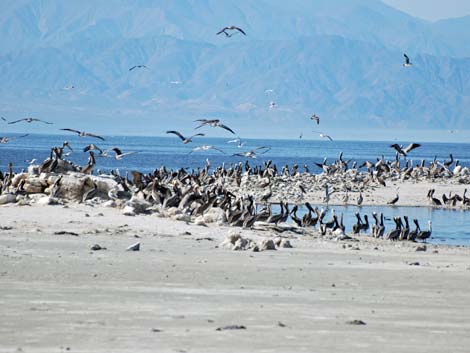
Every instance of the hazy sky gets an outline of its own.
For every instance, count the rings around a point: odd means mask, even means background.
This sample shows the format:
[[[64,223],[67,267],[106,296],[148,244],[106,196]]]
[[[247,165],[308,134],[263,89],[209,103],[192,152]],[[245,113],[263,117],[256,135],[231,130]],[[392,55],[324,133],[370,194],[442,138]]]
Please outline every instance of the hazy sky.
[[[421,18],[432,21],[454,17],[461,17],[466,15],[470,15],[470,0],[382,0],[386,3],[412,15]]]

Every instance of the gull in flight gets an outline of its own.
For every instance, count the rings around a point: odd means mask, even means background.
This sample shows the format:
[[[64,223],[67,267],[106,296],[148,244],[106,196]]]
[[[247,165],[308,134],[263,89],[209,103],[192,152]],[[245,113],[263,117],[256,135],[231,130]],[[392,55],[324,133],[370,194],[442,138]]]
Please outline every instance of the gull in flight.
[[[60,129],[60,130],[72,132],[78,134],[78,136],[83,137],[93,137],[99,139],[103,141],[105,141],[106,140],[102,137],[98,135],[91,133],[86,132],[73,129],[67,128],[62,128],[64,129]]]
[[[116,152],[115,153],[115,158],[116,160],[120,160],[126,156],[134,154],[139,152],[137,151],[133,151],[124,153],[118,148],[116,147],[104,152],[103,154],[106,156],[107,156],[107,152],[112,151]]]
[[[327,139],[331,141],[333,141],[332,137],[322,132],[316,131],[315,130],[313,131],[319,133],[320,138]]]
[[[8,124],[13,124],[18,123],[24,121],[28,123],[31,123],[37,121],[37,122],[41,122],[47,124],[52,124],[54,123],[48,122],[40,119],[29,117],[25,117],[27,118],[24,118],[13,121],[8,122]],[[2,120],[7,121],[6,119],[2,117]]]
[[[219,119],[197,119],[196,122],[201,122],[199,123],[201,124],[194,129],[199,129],[199,128],[207,125],[213,127],[219,127],[224,129],[232,133],[232,134],[236,134],[235,133],[232,129],[225,125],[221,123]]]
[[[129,67],[129,71],[131,71],[138,68],[144,68],[148,69],[148,67],[144,65],[136,65],[134,66],[130,68]]]
[[[394,144],[389,147],[391,147],[395,149],[398,153],[404,156],[408,156],[406,155],[413,150],[421,146],[420,144],[416,143],[411,143],[405,148],[403,148],[403,145]]]
[[[227,143],[237,143],[237,147],[240,148],[244,146],[245,144],[245,142],[242,142],[240,138],[238,137],[239,138],[227,141]]]
[[[226,31],[237,31],[241,33],[246,36],[246,33],[240,28],[232,25],[232,26],[225,27],[219,31],[216,35],[219,35],[223,33],[228,37],[230,37],[235,33],[229,33]]]
[[[409,58],[406,53],[404,53],[405,61],[403,65],[405,67],[410,67],[414,64],[411,63]]]
[[[184,145],[185,144],[192,142],[192,139],[197,136],[205,136],[204,134],[200,133],[193,135],[187,138],[185,137],[180,133],[178,131],[170,130],[171,131],[166,131],[167,134],[173,134],[177,135],[182,141]]]
[[[260,146],[262,147],[258,147],[249,151],[244,152],[240,153],[233,154],[233,156],[240,156],[254,159],[258,158],[256,156],[256,151],[265,149],[263,150],[266,150],[258,154],[263,154],[267,152],[272,148],[268,146]]]
[[[314,113],[310,118],[311,120],[316,122],[317,124],[318,126],[320,122],[320,117],[318,116]]]
[[[215,150],[225,154],[226,153],[222,150],[215,147],[211,145],[201,145],[203,146],[199,146],[192,149],[188,154],[190,154],[194,152],[200,151]]]
[[[1,137],[0,135],[0,144],[5,144],[11,141],[13,141],[19,138],[22,138],[27,136],[30,134],[24,134],[26,135],[22,135],[14,137]]]

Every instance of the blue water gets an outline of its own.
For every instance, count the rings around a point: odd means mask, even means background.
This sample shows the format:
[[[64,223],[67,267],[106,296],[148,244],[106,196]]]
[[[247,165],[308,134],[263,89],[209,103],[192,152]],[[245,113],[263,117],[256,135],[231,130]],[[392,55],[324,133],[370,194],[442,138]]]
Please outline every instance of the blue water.
[[[64,140],[69,141],[75,152],[68,158],[80,165],[86,165],[88,154],[83,152],[83,147],[92,142],[103,149],[118,147],[124,152],[131,151],[140,151],[119,161],[112,158],[97,158],[97,168],[106,171],[117,168],[122,172],[129,170],[138,170],[142,172],[150,172],[163,165],[169,168],[193,168],[204,167],[208,158],[213,166],[233,163],[244,162],[246,158],[231,155],[260,146],[271,146],[270,151],[249,162],[253,165],[260,164],[270,159],[279,166],[298,164],[302,172],[304,163],[308,165],[311,172],[321,172],[313,163],[322,161],[325,156],[331,161],[337,158],[341,150],[345,159],[352,159],[360,163],[366,160],[374,161],[383,155],[388,159],[394,159],[396,153],[389,146],[392,142],[337,141],[297,140],[264,140],[246,139],[243,148],[226,142],[232,138],[195,138],[193,143],[185,145],[176,137],[141,137],[115,136],[107,137],[105,142],[91,138],[83,138],[73,135],[66,134],[62,135],[33,135],[4,144],[0,144],[0,169],[5,170],[9,162],[13,162],[15,172],[27,167],[27,161],[35,158],[39,161],[46,159],[52,146],[60,146]],[[373,211],[382,212],[390,219],[396,216],[408,215],[411,223],[413,218],[418,218],[422,229],[427,229],[427,220],[433,220],[433,237],[430,242],[461,245],[470,245],[470,212],[446,210],[423,207],[361,207],[359,212],[368,214],[370,219]],[[470,144],[432,143],[423,143],[421,147],[411,152],[409,157],[415,165],[423,159],[429,161],[437,157],[438,161],[449,160],[449,152],[465,166],[470,166]],[[356,220],[354,214],[359,208],[352,206],[347,207],[334,207],[338,213],[344,212],[346,226],[349,231]],[[225,154],[213,150],[196,152],[189,154],[192,148],[201,145],[212,145],[223,150]],[[395,226],[392,220],[386,222],[387,231]],[[397,142],[405,145],[410,142]],[[325,219],[329,220],[331,216],[327,215]]]

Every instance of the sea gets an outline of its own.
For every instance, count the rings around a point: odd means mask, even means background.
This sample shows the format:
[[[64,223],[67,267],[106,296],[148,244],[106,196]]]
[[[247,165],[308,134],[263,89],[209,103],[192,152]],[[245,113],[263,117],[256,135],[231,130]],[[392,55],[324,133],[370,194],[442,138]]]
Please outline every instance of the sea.
[[[56,135],[32,134],[22,138],[17,138],[5,144],[0,144],[0,169],[5,171],[9,162],[13,163],[14,170],[18,172],[28,167],[29,162],[34,159],[39,163],[48,157],[52,146],[61,146],[66,139],[74,150],[68,158],[78,165],[85,165],[89,154],[82,151],[85,146],[92,143],[104,150],[117,147],[123,152],[138,152],[118,160],[111,158],[97,158],[96,170],[107,172],[112,169],[118,169],[121,174],[134,170],[148,173],[162,166],[175,169],[184,168],[188,170],[202,168],[209,162],[213,168],[223,163],[228,167],[233,164],[247,161],[246,157],[234,155],[261,147],[266,147],[259,149],[255,159],[248,159],[251,166],[260,165],[271,159],[280,169],[285,165],[291,166],[297,164],[302,172],[306,165],[311,172],[322,172],[314,163],[322,162],[326,157],[328,162],[337,159],[342,151],[344,160],[352,160],[361,163],[367,160],[373,162],[382,157],[390,160],[395,158],[395,150],[389,146],[394,143],[402,144],[406,146],[407,142],[393,141],[338,141],[298,139],[294,140],[242,139],[240,144],[232,138],[217,138],[195,137],[191,143],[185,144],[175,136],[106,136],[104,141],[95,138],[72,135]],[[336,214],[343,213],[346,227],[350,230],[356,219],[354,213],[368,214],[370,219],[373,212],[384,212],[387,230],[394,227],[393,217],[407,215],[410,221],[415,218],[419,220],[422,229],[427,229],[428,220],[432,221],[433,233],[429,242],[455,245],[470,246],[470,211],[438,209],[427,207],[389,207],[365,206],[361,207],[351,206],[346,207],[334,206]],[[450,154],[464,166],[470,166],[470,143],[436,143],[426,142],[420,147],[409,153],[408,159],[414,166],[424,160],[428,162],[436,159],[441,162],[450,160]],[[219,150],[191,151],[197,146],[213,146]],[[112,151],[109,156],[115,156]],[[325,219],[330,219],[328,214]]]

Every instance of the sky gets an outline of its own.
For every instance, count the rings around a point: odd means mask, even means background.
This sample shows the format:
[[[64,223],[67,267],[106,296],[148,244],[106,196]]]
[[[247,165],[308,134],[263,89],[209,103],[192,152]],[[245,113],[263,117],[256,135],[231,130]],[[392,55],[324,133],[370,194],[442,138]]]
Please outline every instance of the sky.
[[[382,1],[402,11],[412,15],[426,20],[433,21],[456,17],[460,17],[470,15],[470,0],[384,0]]]

